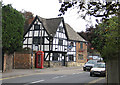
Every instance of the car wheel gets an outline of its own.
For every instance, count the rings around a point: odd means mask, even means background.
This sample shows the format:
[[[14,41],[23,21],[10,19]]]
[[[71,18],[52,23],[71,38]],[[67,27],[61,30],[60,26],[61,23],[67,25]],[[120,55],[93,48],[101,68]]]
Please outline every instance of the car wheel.
[[[86,71],[86,69],[82,69],[85,71]]]
[[[90,71],[90,76],[93,77],[95,75],[91,72]]]

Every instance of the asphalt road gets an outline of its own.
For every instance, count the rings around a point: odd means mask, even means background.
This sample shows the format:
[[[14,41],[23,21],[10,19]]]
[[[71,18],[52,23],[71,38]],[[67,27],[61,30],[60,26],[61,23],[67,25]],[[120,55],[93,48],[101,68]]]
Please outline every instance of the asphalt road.
[[[15,83],[13,84],[17,83],[21,85],[34,85],[42,83],[42,84],[47,83],[53,83],[51,84],[58,83],[64,83],[68,84],[67,83],[75,85],[76,84],[81,84],[79,83],[87,84],[91,84],[89,85],[98,83],[100,84],[104,84],[106,82],[105,77],[90,77],[89,72],[86,72],[79,69],[70,69],[68,70],[61,70],[49,72],[50,71],[43,73],[35,73],[27,75],[16,76],[14,77],[6,78],[2,80],[2,83],[5,83],[5,85],[12,83]]]

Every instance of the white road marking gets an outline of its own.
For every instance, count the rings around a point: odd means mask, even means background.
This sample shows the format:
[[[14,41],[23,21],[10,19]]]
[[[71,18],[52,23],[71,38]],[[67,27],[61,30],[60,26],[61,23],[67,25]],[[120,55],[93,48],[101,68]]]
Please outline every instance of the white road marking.
[[[58,77],[54,77],[51,79],[56,79],[60,77],[61,76],[56,76]]]
[[[46,80],[41,80],[32,82],[30,83],[37,83],[45,81]]]
[[[82,72],[78,72],[77,74],[84,73]]]
[[[90,83],[95,83],[103,79],[106,79],[104,78],[99,78],[90,82],[88,83],[92,84]]]
[[[75,74],[79,74],[84,72],[79,72],[77,73],[73,73],[73,75]]]
[[[63,77],[66,77],[68,75],[63,75]]]
[[[66,75],[61,76],[54,77],[51,79],[63,78],[61,77],[66,77]]]
[[[73,73],[73,75],[75,74],[77,73]]]
[[[61,76],[59,77],[63,77],[65,76]]]

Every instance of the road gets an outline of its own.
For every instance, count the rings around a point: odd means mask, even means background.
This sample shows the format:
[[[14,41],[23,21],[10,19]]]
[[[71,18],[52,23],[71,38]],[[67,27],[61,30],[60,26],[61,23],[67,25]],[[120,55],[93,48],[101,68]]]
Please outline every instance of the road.
[[[104,84],[106,82],[105,77],[90,77],[89,72],[86,72],[79,69],[69,69],[65,70],[61,70],[51,71],[50,72],[48,71],[44,73],[45,72],[41,73],[38,73],[40,72],[27,75],[24,75],[12,77],[4,78],[2,79],[2,83],[13,83],[17,83],[21,85],[31,85],[43,83],[43,84],[46,83],[52,83],[52,85],[55,83],[69,83],[70,85],[73,84],[73,85],[76,84],[84,83],[85,84],[90,84],[90,85],[95,83]],[[4,84],[6,85],[8,84]]]

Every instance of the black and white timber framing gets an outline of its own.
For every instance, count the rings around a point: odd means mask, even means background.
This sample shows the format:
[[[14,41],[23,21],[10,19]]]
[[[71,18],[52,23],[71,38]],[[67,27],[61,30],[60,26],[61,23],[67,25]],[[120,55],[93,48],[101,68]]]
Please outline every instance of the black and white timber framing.
[[[76,42],[84,42],[85,40],[76,33],[68,24],[64,23],[64,19],[61,17],[57,18],[45,19],[38,16],[36,16],[32,23],[30,25],[27,31],[24,33],[23,48],[31,48],[34,52],[34,50],[37,51],[44,51],[44,58],[45,62],[46,60],[53,61],[76,61]]]

